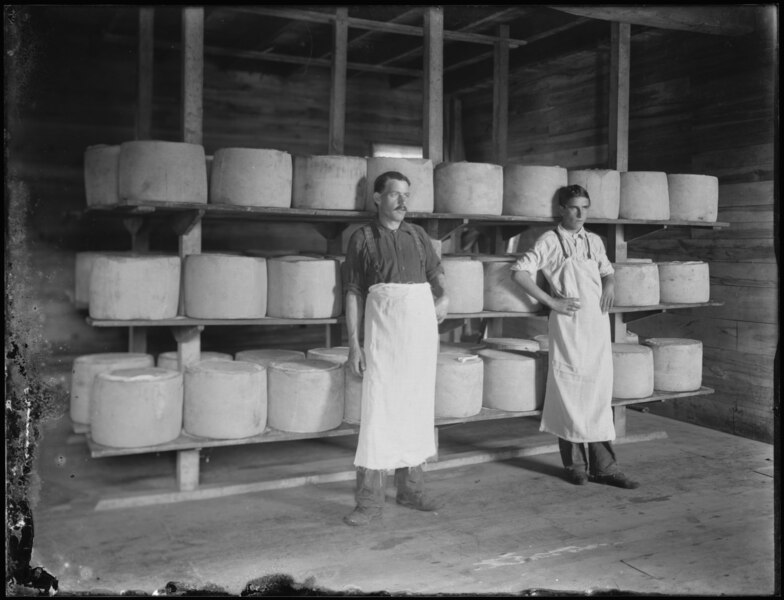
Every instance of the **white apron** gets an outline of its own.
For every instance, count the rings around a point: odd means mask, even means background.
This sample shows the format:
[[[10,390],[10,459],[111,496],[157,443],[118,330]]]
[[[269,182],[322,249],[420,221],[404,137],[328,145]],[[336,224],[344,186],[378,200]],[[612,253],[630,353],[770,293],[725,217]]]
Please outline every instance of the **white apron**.
[[[383,283],[370,286],[365,306],[365,330],[364,344],[366,367],[363,376],[360,428],[355,465],[371,469],[389,469],[418,466],[436,454],[434,431],[434,410],[438,341],[437,323],[431,288],[428,283],[411,284]]]
[[[589,258],[566,257],[563,263],[552,271],[550,283],[554,293],[561,297],[580,298],[581,307],[572,317],[552,311],[549,318],[549,366],[544,405],[540,429],[572,442],[598,442],[615,440],[615,432],[611,405],[613,382],[613,369],[609,319],[601,310],[602,285],[597,262]]]

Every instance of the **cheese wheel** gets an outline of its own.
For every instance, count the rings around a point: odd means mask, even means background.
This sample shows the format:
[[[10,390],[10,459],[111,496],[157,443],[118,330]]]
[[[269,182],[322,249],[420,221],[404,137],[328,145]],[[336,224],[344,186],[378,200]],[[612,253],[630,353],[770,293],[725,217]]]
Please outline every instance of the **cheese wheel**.
[[[183,429],[188,434],[201,437],[221,439],[239,439],[263,433],[267,420],[267,369],[257,364],[240,361],[201,361],[186,367],[184,374],[184,396]]]
[[[636,172],[621,172],[620,177],[620,194],[619,217],[623,219],[658,220],[670,220],[668,185],[666,173],[658,172],[634,171]]]
[[[449,300],[449,313],[472,313],[481,312],[483,308],[483,270],[482,263],[467,258],[457,257],[444,257],[441,263],[444,269],[446,284],[446,293]]]
[[[567,185],[567,169],[557,166],[534,166],[514,164],[506,164],[503,170],[503,214],[532,217],[553,217],[558,216],[558,190]]]
[[[323,348],[317,348],[308,350],[307,355],[308,359],[324,360],[341,364],[344,372],[344,410],[343,421],[347,423],[354,424],[359,423],[361,419],[362,378],[354,375],[347,363],[348,359],[349,348],[344,346],[339,347]]]
[[[291,155],[286,152],[270,149],[240,148],[222,148],[215,152],[212,168],[209,199],[211,203],[245,206],[291,208],[293,166]]]
[[[91,391],[95,376],[100,373],[121,369],[153,367],[155,363],[153,355],[142,353],[100,353],[78,356],[73,363],[70,390],[70,418],[74,423],[89,424],[90,413]]]
[[[568,185],[579,185],[588,191],[590,202],[589,215],[591,219],[617,219],[619,215],[620,201],[620,172],[615,170],[597,169],[589,169],[585,170],[568,170]]]
[[[119,163],[119,198],[132,202],[145,201],[153,201],[183,203],[207,203],[208,197],[206,158],[203,146],[179,142],[159,141],[132,141],[121,144]]]
[[[339,262],[333,259],[320,259],[304,256],[286,256],[267,260],[268,286],[267,316],[271,317],[284,318],[328,318],[338,316],[342,310],[342,286]]]
[[[534,340],[539,344],[539,350],[545,352],[549,352],[549,334],[540,335],[534,336]]]
[[[85,196],[87,206],[115,205],[119,203],[118,171],[119,167],[120,145],[94,145],[87,148],[84,155],[84,168]]]
[[[105,256],[133,256],[134,254],[130,252],[108,252],[87,251],[75,253],[75,259],[74,276],[75,276],[74,299],[74,304],[76,308],[87,308],[89,305],[89,293],[90,279],[95,261],[98,257]]]
[[[252,362],[262,366],[267,367],[273,362],[278,361],[285,361],[295,359],[306,358],[305,352],[283,349],[253,349],[237,352],[235,355],[235,360],[240,361]]]
[[[336,428],[341,424],[344,412],[344,376],[342,366],[337,363],[321,360],[300,359],[296,360],[274,362],[268,368],[268,425],[276,430],[298,433],[320,432]]]
[[[530,353],[537,353],[541,345],[535,340],[516,338],[502,338],[485,338],[484,343],[489,349]]]
[[[503,260],[483,260],[483,302],[484,310],[490,311],[531,313],[540,311],[542,307],[538,301],[526,293],[522,288],[512,277],[511,268],[515,261],[504,258]],[[542,275],[538,272],[537,277],[538,282],[542,284]]]
[[[375,157],[367,159],[367,189],[365,205],[365,210],[376,213],[377,209],[374,199],[374,187],[377,177],[386,172],[391,171],[399,172],[407,177],[410,182],[409,198],[406,204],[408,211],[432,213],[434,209],[434,190],[433,173],[434,169],[432,161],[428,159]]]
[[[538,410],[543,406],[545,386],[544,372],[540,364],[543,360],[514,353],[490,349],[486,349],[478,352],[484,363],[483,406],[489,408],[508,411],[531,411]]]
[[[89,315],[95,319],[113,319],[124,320],[134,319],[153,320],[177,317],[180,283],[180,258],[175,256],[109,255],[96,258],[90,278],[89,305]]]
[[[653,353],[648,346],[624,343],[612,343],[613,367],[613,398],[625,399],[645,398],[651,396],[654,390],[654,374]]]
[[[670,209],[670,219],[675,220],[716,222],[718,213],[718,206],[719,186],[717,177],[697,174],[667,174]]]
[[[361,211],[365,205],[367,164],[365,158],[333,155],[335,156],[298,156],[294,158],[294,168],[291,206],[295,208],[304,208]]]
[[[703,352],[703,343],[698,340],[673,338],[649,338],[643,342],[652,349],[654,368],[654,388],[661,391],[672,392],[685,392],[697,390],[702,386]]]
[[[184,261],[184,311],[186,316],[194,318],[217,319],[252,319],[265,317],[267,308],[267,261],[263,258],[210,253],[187,255]]]
[[[657,263],[661,290],[661,303],[704,303],[710,300],[710,283],[709,264],[701,261],[672,261],[668,262]]]
[[[476,354],[460,354],[448,352],[439,354],[437,361],[435,400],[435,418],[458,418],[469,417],[477,414],[481,411],[482,403],[483,375],[483,362]]]
[[[614,263],[615,275],[615,294],[614,305],[622,307],[631,306],[650,306],[660,304],[660,292],[659,271],[656,264],[649,262],[633,262],[631,263]]]
[[[94,442],[110,447],[133,448],[152,446],[169,442],[179,437],[182,428],[183,410],[183,377],[180,372],[152,367],[146,368],[124,369],[101,373],[95,377],[90,408],[91,437]]]
[[[437,165],[434,170],[434,207],[436,213],[501,215],[503,205],[503,167],[494,164],[467,162],[444,162]]]
[[[179,370],[178,353],[177,351],[165,351],[167,352],[160,353],[157,358],[157,367],[175,370]],[[227,353],[208,351],[200,351],[199,361],[221,360],[228,361],[232,361],[233,359],[232,355]]]

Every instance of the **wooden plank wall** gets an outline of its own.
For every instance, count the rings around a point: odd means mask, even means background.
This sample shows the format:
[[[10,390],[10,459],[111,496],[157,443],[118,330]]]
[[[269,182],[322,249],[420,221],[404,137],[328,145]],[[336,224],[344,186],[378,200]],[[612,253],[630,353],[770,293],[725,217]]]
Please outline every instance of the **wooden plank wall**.
[[[731,223],[730,229],[672,229],[630,242],[629,256],[648,256],[657,260],[702,260],[711,263],[711,298],[725,302],[723,307],[672,312],[629,323],[629,329],[643,336],[687,337],[704,341],[703,384],[716,388],[716,395],[650,406],[651,411],[763,441],[774,440],[774,363],[778,345],[778,267],[774,246],[774,226],[778,221],[778,208],[774,185],[774,112],[775,56],[773,36],[768,31],[736,38],[632,28],[629,170],[652,170],[673,173],[699,173],[720,178],[719,220]],[[606,167],[608,47],[597,51],[570,55],[530,67],[518,75],[510,101],[510,161],[577,168]],[[491,124],[488,95],[475,94],[463,100],[467,160],[490,161],[491,149],[487,132]],[[528,319],[505,323],[505,333],[524,336],[541,332],[542,324]]]
[[[96,329],[85,325],[85,313],[73,309],[74,252],[88,250],[130,250],[130,238],[118,220],[80,215],[84,207],[83,152],[92,144],[116,144],[135,138],[136,48],[108,43],[44,19],[46,10],[33,11],[18,32],[23,46],[34,49],[27,61],[18,60],[9,107],[9,176],[18,183],[11,198],[23,215],[12,224],[19,234],[15,265],[32,285],[26,288],[25,304],[18,306],[42,332],[40,336],[25,335],[27,340],[40,340],[34,351],[43,363],[68,368],[75,355],[97,352],[126,350],[126,329]],[[327,154],[330,69],[306,66],[286,78],[263,71],[266,63],[235,61],[227,71],[225,60],[205,60],[204,103],[204,146],[208,155],[223,147],[274,148],[296,154]],[[422,86],[392,87],[385,76],[349,73],[348,83],[345,154],[366,157],[373,142],[422,144]],[[203,250],[285,250],[326,251],[326,240],[308,225],[223,222],[206,222],[203,231]],[[324,330],[321,326],[305,328],[206,328],[202,349],[232,352],[260,345],[311,347],[324,344]],[[178,141],[180,134],[180,53],[155,49],[152,138]],[[150,249],[177,252],[177,239],[164,227],[154,230]],[[169,331],[155,328],[151,330],[149,349],[152,353],[177,348]]]

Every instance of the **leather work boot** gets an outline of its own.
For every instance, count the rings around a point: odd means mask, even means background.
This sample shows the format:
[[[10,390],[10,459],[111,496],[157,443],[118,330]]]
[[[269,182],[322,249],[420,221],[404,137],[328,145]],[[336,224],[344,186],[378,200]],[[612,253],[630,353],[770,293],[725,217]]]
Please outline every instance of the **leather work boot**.
[[[356,488],[355,492],[356,506],[352,513],[344,517],[343,521],[349,526],[360,526],[367,525],[372,521],[381,518],[385,500],[386,484],[386,471],[369,469],[357,466],[356,473]]]
[[[434,499],[427,496],[424,489],[424,473],[421,465],[416,467],[402,468],[395,469],[395,482],[397,489],[396,500],[398,504],[410,508],[422,511],[434,511],[441,507],[442,503]]]

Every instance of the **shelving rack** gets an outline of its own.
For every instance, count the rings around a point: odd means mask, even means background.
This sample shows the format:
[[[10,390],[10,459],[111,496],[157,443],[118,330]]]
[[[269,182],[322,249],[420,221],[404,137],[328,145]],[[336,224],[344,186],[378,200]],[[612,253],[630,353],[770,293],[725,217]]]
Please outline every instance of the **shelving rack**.
[[[201,252],[202,220],[221,219],[311,223],[327,240],[328,253],[340,253],[340,235],[349,224],[368,221],[375,215],[362,211],[265,208],[193,203],[147,202],[132,203],[121,201],[120,205],[90,207],[90,212],[122,220],[131,237],[133,250],[148,250],[151,222],[161,219],[169,223],[178,237],[180,258]],[[281,319],[271,318],[234,320],[177,318],[154,321],[87,320],[94,327],[129,327],[129,351],[145,351],[147,327],[170,327],[178,346],[178,357],[181,368],[196,361],[200,353],[200,333],[206,325],[325,325],[327,346],[340,342],[342,317],[325,319]],[[156,446],[126,449],[110,448],[94,443],[87,432],[87,443],[94,458],[168,451],[177,451],[176,477],[179,493],[197,490],[199,483],[199,450],[204,448],[357,434],[358,426],[346,424],[329,431],[310,434],[296,434],[267,430],[264,434],[238,440],[216,440],[193,437],[184,433],[172,442]],[[443,102],[442,83],[444,33],[442,8],[428,7],[424,21],[424,109],[423,154],[437,165],[443,158]],[[203,28],[204,8],[182,8],[183,142],[202,144]],[[610,168],[626,172],[628,165],[628,130],[630,25],[613,22],[611,46]],[[468,226],[492,227],[495,253],[505,252],[505,240],[536,224],[555,224],[555,218],[425,213],[411,212],[406,218],[423,226],[431,237],[443,240]],[[603,229],[611,262],[626,260],[627,241],[669,226],[725,228],[729,223],[681,221],[648,221],[624,219],[598,219],[589,221],[589,229]],[[330,121],[329,153],[343,153],[346,77],[346,36],[341,34],[348,25],[345,9],[339,7],[333,21],[336,29]],[[494,86],[493,144],[498,164],[506,162],[507,95],[509,40],[501,36],[496,43]],[[139,137],[149,132],[151,96],[152,9],[140,7]],[[625,340],[627,320],[663,311],[722,304],[710,302],[701,304],[661,304],[643,307],[616,307],[611,310],[612,340]],[[703,387],[688,393],[655,393],[647,398],[631,400],[612,399],[617,435],[625,435],[625,406],[714,393],[712,389]],[[500,336],[502,318],[536,317],[539,313],[485,312],[448,315],[448,319],[483,318],[491,324],[487,335]],[[509,412],[483,408],[479,414],[465,419],[437,419],[436,436],[439,426],[483,420],[538,416],[542,411]]]

